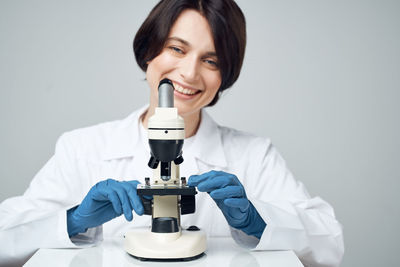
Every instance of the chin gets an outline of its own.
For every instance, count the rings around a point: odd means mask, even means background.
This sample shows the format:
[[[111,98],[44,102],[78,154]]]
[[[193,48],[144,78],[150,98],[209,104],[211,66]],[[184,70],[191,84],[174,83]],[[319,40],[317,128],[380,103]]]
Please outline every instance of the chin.
[[[184,105],[176,103],[175,107],[178,109],[178,112],[180,116],[185,117],[192,115],[200,111],[200,109],[194,109],[192,106]]]

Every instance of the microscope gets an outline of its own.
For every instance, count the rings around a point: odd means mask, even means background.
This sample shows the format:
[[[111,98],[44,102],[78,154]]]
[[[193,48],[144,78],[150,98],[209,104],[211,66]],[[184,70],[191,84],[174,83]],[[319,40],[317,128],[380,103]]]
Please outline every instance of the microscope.
[[[159,96],[159,105],[155,110],[155,114],[148,119],[148,136],[151,153],[148,166],[153,169],[153,184],[149,177],[145,177],[145,184],[138,184],[137,193],[141,199],[144,207],[144,214],[152,216],[151,228],[137,229],[125,234],[125,250],[131,255],[141,260],[191,260],[201,257],[206,249],[206,234],[194,225],[186,229],[181,228],[181,215],[195,213],[195,197],[197,193],[195,188],[187,186],[185,177],[180,177],[179,166],[183,161],[182,151],[185,135],[183,118],[178,115],[178,110],[174,106],[174,90],[172,82],[164,78],[159,84],[158,90]]]

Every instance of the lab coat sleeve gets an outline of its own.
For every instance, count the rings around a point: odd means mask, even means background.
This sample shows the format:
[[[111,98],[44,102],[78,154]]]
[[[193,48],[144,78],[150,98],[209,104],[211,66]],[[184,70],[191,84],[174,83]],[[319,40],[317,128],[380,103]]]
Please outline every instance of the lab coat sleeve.
[[[342,227],[335,217],[333,209],[327,202],[318,197],[311,198],[302,183],[295,180],[292,174],[287,168],[283,159],[272,144],[264,141],[267,145],[255,145],[256,151],[252,151],[252,155],[263,155],[254,159],[243,182],[249,199],[253,204],[267,225],[259,241],[239,230],[231,229],[231,233],[236,242],[243,246],[257,250],[293,250],[305,266],[339,266],[343,256],[344,250]]]
[[[67,232],[66,211],[70,208],[80,203],[89,185],[88,179],[82,179],[83,172],[78,170],[84,167],[88,168],[87,164],[76,157],[74,149],[74,138],[64,134],[57,143],[55,154],[46,164],[33,179],[24,195],[7,199],[0,204],[0,266],[21,266],[38,248],[73,248],[92,245],[100,241],[102,237],[102,227],[89,229],[86,233],[70,239]]]

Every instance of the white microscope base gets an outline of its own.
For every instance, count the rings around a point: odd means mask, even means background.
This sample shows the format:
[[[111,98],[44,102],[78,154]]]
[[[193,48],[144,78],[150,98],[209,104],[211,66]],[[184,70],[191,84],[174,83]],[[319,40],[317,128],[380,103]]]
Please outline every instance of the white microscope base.
[[[148,228],[142,228],[126,233],[125,235],[125,239],[124,243],[125,249],[128,253],[135,257],[143,259],[171,260],[176,259],[189,259],[198,256],[204,252],[205,252],[207,245],[205,232],[201,231],[189,231],[183,230],[182,232],[174,233],[154,233]]]

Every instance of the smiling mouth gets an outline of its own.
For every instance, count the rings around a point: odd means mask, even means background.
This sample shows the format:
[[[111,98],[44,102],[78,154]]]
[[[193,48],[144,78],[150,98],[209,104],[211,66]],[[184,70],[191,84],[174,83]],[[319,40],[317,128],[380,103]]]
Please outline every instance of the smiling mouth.
[[[202,90],[195,90],[184,87],[174,82],[173,83],[174,89],[178,92],[185,95],[194,95],[200,92]]]

